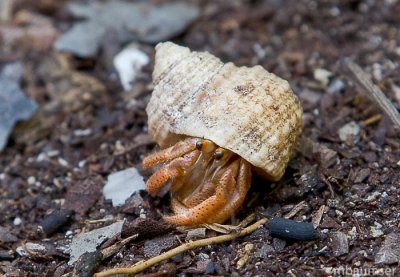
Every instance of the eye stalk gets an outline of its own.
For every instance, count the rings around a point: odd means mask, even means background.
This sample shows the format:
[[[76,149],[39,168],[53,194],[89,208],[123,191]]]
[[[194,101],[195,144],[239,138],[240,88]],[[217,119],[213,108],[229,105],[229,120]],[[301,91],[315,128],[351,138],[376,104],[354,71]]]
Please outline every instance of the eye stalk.
[[[214,157],[216,160],[220,160],[224,155],[225,151],[223,150],[225,149],[219,148],[214,152]]]
[[[206,153],[210,153],[214,151],[218,147],[212,141],[205,139],[198,139],[198,141],[196,143],[196,149]]]
[[[198,150],[202,150],[203,144],[203,140],[198,140],[196,143],[196,149]]]

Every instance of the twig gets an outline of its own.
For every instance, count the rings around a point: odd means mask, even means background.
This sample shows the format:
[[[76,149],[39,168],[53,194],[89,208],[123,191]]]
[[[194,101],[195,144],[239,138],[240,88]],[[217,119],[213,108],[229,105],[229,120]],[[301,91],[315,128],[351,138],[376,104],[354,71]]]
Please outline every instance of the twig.
[[[372,82],[365,72],[355,63],[349,58],[345,58],[343,61],[344,66],[348,69],[353,76],[355,81],[359,84],[359,86],[365,90],[367,94],[372,100],[376,102],[379,107],[392,121],[397,128],[400,129],[400,114],[395,107],[391,102],[378,87],[374,84]]]
[[[193,241],[183,244],[178,247],[150,259],[146,261],[142,260],[131,267],[123,268],[116,268],[108,270],[94,274],[94,277],[103,277],[110,276],[118,274],[136,274],[143,271],[148,268],[162,261],[170,258],[185,251],[200,247],[221,243],[235,239],[239,237],[244,236],[253,232],[265,223],[268,219],[264,218],[260,220],[237,233],[228,234],[214,237],[210,238]]]
[[[111,256],[119,250],[120,248],[138,237],[138,234],[135,234],[131,236],[126,238],[123,240],[118,242],[113,245],[102,250],[101,251],[101,252],[103,256],[103,260]]]

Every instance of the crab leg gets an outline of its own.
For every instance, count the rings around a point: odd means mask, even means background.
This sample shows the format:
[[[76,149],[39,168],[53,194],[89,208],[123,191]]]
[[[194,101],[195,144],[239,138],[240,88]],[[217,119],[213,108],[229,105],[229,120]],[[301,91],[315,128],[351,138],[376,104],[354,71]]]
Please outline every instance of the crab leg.
[[[214,143],[208,140],[197,138],[188,138],[182,141],[181,141],[170,147],[154,153],[144,158],[142,164],[144,169],[148,169],[160,163],[175,159],[197,149],[204,152],[209,152],[213,151],[216,147]]]
[[[233,194],[232,198],[228,200],[227,204],[213,216],[212,215],[209,219],[210,222],[221,223],[228,219],[233,214],[239,209],[243,202],[245,198],[250,187],[251,179],[251,167],[248,162],[241,158],[240,165],[239,174],[237,180],[237,190]]]
[[[197,205],[206,199],[215,194],[216,187],[215,180],[219,181],[217,180],[221,177],[211,177],[213,178],[207,180],[200,186],[182,201],[187,207],[192,207]],[[236,174],[233,175],[236,180],[236,176],[239,169],[239,160],[233,162],[227,167],[235,173]],[[229,186],[231,187],[227,187],[226,195],[230,195],[234,192],[235,188],[234,186]],[[227,168],[223,169],[223,167],[220,171],[224,172]],[[223,174],[219,173],[217,175],[221,176]]]
[[[177,214],[170,216],[164,216],[164,219],[167,223],[179,225],[194,225],[203,223],[208,222],[211,215],[216,211],[220,210],[226,205],[229,198],[226,192],[232,191],[235,186],[235,176],[237,175],[237,171],[233,166],[228,168],[224,174],[221,177],[217,185],[214,195],[206,199],[199,204],[193,207],[187,208],[182,204],[176,200],[173,199],[172,203],[172,208]]]
[[[158,170],[147,180],[146,185],[146,191],[150,194],[154,196],[165,184],[170,179],[175,179],[179,177],[184,175],[185,168],[189,167],[196,163],[196,162],[199,157],[201,152],[198,150],[194,150],[190,152],[182,157],[177,158],[172,161],[168,164],[162,167]],[[181,183],[177,182],[177,183],[173,182],[173,186]],[[174,187],[173,189],[179,189]]]

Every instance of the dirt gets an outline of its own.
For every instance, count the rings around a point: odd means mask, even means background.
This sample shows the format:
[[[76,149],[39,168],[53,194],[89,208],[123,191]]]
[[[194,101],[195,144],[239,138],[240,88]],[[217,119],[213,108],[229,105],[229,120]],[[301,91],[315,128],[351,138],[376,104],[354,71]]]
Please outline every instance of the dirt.
[[[342,65],[342,58],[350,57],[365,70],[399,110],[400,106],[400,30],[400,2],[396,1],[190,1],[201,6],[201,16],[173,41],[196,50],[207,50],[223,60],[246,66],[258,65],[288,80],[304,106],[303,133],[296,153],[281,181],[274,185],[256,176],[243,208],[227,224],[236,225],[254,211],[257,218],[289,215],[294,220],[312,222],[322,211],[321,220],[316,223],[318,238],[313,241],[288,241],[271,236],[266,226],[251,234],[227,243],[194,249],[160,263],[144,272],[143,276],[307,276],[328,276],[329,268],[380,269],[393,276],[399,268],[400,252],[395,249],[399,245],[400,209],[400,142],[398,134],[392,123],[353,81]],[[71,25],[72,19],[67,15],[63,1],[19,1],[15,4],[12,22],[0,25],[29,29],[29,17],[21,17],[21,11],[48,16],[50,26],[41,34],[26,32],[10,46],[6,46],[3,34],[0,52],[0,65],[20,61],[25,69],[22,86],[26,94],[40,105],[38,112],[29,122],[17,126],[0,158],[0,276],[68,276],[75,266],[68,265],[68,249],[72,238],[82,232],[103,227],[120,219],[126,219],[131,225],[125,237],[136,232],[140,216],[151,221],[150,231],[160,224],[160,232],[142,232],[140,236],[100,263],[95,270],[131,265],[179,245],[187,235],[162,223],[161,215],[169,212],[168,198],[153,198],[142,192],[131,197],[123,207],[115,208],[101,193],[110,173],[136,166],[147,179],[150,173],[141,169],[141,159],[157,147],[147,135],[147,117],[145,108],[151,94],[152,62],[143,68],[131,91],[124,92],[112,67],[112,48],[122,49],[110,39],[103,42],[103,50],[92,59],[82,59],[52,49],[52,41]],[[53,211],[59,211],[52,220],[60,226],[48,233],[40,227]],[[153,44],[140,46],[153,61]],[[45,246],[45,251],[34,251],[28,242]],[[391,252],[392,259],[379,258],[382,252]],[[353,135],[343,137],[346,125]],[[207,230],[206,237],[212,237],[218,233]]]

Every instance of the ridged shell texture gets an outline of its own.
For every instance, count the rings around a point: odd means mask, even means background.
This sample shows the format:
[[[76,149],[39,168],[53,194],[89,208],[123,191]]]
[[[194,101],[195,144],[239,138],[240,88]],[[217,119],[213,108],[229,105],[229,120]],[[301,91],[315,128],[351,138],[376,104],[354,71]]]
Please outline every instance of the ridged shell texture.
[[[153,73],[154,91],[146,110],[148,114],[149,135],[162,147],[171,146],[184,136],[189,136],[209,139],[221,147],[231,150],[248,161],[265,177],[274,181],[281,178],[293,151],[297,137],[301,132],[302,109],[297,97],[293,93],[288,82],[267,71],[260,66],[248,67],[238,67],[231,63],[224,64],[216,57],[206,52],[191,52],[188,48],[179,46],[170,42],[166,42],[156,45],[155,67]]]

